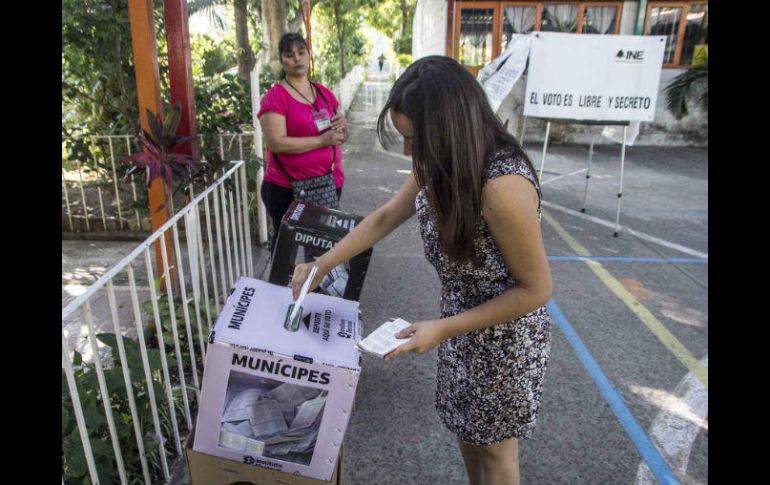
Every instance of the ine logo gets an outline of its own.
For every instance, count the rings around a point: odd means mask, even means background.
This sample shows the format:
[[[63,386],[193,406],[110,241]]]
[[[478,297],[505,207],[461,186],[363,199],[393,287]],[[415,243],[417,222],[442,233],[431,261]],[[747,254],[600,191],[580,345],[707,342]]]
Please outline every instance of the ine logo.
[[[620,49],[615,56],[617,60],[632,61],[643,61],[644,50],[635,51],[629,50],[624,51]]]

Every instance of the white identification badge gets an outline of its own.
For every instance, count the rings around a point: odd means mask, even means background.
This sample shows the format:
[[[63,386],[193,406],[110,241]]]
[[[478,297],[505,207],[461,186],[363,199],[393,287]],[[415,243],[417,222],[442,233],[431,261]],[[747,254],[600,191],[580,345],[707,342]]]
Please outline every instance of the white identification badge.
[[[322,109],[320,110],[313,110],[312,113],[313,120],[318,131],[320,133],[326,130],[332,126],[331,119],[328,114],[326,110]]]

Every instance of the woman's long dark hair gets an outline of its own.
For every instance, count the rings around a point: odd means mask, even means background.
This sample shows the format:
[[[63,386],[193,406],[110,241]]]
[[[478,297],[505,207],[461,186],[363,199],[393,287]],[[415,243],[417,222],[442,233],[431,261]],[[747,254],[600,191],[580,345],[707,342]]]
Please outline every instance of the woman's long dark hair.
[[[511,146],[517,156],[523,158],[535,175],[534,167],[516,139],[506,131],[489,105],[486,95],[475,78],[454,59],[443,56],[427,56],[412,63],[393,85],[388,99],[378,118],[377,132],[381,142],[387,133],[386,118],[391,111],[405,115],[413,124],[413,168],[418,185],[426,187],[428,200],[437,213],[439,241],[443,250],[453,261],[477,263],[474,240],[481,217],[483,175],[486,162],[496,151]]]

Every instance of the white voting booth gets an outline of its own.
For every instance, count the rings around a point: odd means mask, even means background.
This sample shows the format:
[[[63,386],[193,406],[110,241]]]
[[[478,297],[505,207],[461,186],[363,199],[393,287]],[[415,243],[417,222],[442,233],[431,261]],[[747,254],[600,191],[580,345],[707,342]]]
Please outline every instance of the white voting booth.
[[[632,144],[639,128],[639,121],[653,121],[666,39],[660,36],[594,35],[547,32],[534,32],[526,35],[515,36],[506,52],[479,73],[479,78],[495,111],[524,70],[525,60],[529,57],[528,73],[524,104],[524,116],[545,119],[546,128],[539,174],[542,179],[552,121],[606,126],[603,135],[621,143],[620,175],[614,236],[618,236],[622,193],[626,144]],[[587,167],[561,177],[586,172],[586,182],[583,200],[584,212],[593,154],[593,138],[592,134]]]

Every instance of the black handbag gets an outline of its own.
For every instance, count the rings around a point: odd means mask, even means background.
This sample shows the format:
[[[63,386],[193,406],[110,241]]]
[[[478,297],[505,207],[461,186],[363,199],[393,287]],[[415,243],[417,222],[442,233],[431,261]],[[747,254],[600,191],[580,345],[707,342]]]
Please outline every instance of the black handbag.
[[[336,160],[336,147],[334,147],[333,154],[333,159],[330,171],[324,175],[302,180],[295,180],[291,178],[275,154],[273,156],[278,165],[290,181],[294,199],[312,204],[334,209],[339,209],[339,200],[333,176],[334,165]]]
[[[294,199],[312,204],[334,209],[339,209],[339,199],[333,176],[333,172],[336,160],[336,146],[332,146],[332,162],[330,170],[327,174],[320,176],[302,180],[293,180],[281,163],[277,155],[273,152],[273,157],[280,168],[288,178],[291,184]],[[332,111],[328,103],[319,89],[318,92],[331,112]]]

